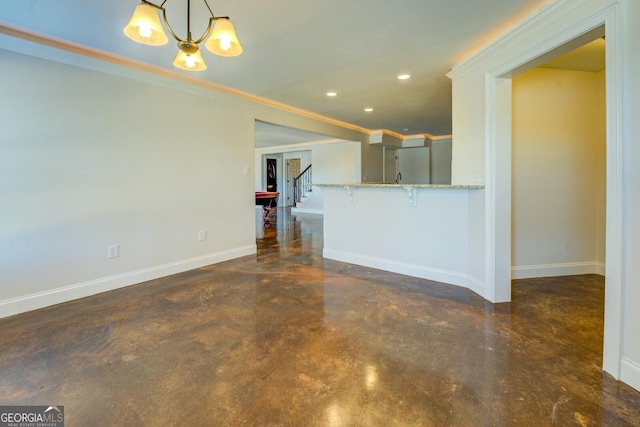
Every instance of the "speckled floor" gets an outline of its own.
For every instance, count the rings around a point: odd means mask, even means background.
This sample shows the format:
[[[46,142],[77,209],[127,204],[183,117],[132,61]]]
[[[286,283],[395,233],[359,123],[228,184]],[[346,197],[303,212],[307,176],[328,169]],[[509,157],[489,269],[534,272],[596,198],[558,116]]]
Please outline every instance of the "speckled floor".
[[[67,426],[454,426],[617,426],[640,425],[640,393],[601,372],[604,279],[599,276],[584,276],[514,281],[514,303],[493,306],[465,289],[322,259],[322,218],[311,215],[292,215],[282,209],[264,229],[259,223],[258,256],[251,256],[76,301],[0,320],[0,404],[64,404]]]

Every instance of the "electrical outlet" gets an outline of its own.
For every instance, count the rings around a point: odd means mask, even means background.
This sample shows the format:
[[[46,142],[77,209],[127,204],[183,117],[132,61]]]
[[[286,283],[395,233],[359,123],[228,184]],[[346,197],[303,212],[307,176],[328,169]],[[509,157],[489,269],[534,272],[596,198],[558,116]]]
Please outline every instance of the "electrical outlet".
[[[108,258],[115,258],[119,256],[119,245],[115,244],[116,245],[112,245],[108,246]]]
[[[199,242],[200,241],[205,241],[207,238],[207,231],[205,230],[199,230],[198,235]]]

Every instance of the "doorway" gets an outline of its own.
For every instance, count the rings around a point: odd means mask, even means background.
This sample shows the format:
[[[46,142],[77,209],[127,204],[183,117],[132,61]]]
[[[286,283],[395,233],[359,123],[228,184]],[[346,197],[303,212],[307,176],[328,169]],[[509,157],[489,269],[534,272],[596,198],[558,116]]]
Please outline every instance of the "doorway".
[[[296,202],[296,195],[294,189],[294,179],[298,177],[301,171],[301,158],[288,158],[286,164],[286,181],[287,185],[285,194],[286,198],[286,206],[295,206]]]
[[[283,178],[284,174],[283,163],[283,158],[281,154],[269,154],[267,155],[262,155],[260,159],[261,168],[255,168],[261,172],[257,175],[258,179],[256,187],[256,191],[282,192],[283,186]],[[282,194],[278,201],[278,206],[283,206]]]
[[[591,274],[604,275],[605,239],[606,174],[605,41],[599,38],[542,65],[512,78],[512,234],[511,247],[513,279]]]
[[[278,186],[277,179],[278,181],[277,164],[277,158],[272,158],[266,157],[266,191],[271,192],[278,192]]]
[[[622,333],[622,259],[623,236],[622,231],[622,141],[619,137],[620,133],[619,113],[622,109],[621,100],[623,96],[618,78],[621,67],[620,48],[618,18],[618,10],[614,8],[605,11],[601,10],[583,18],[569,30],[554,38],[546,38],[529,51],[528,63],[523,57],[512,58],[485,77],[487,113],[485,117],[487,149],[485,168],[487,186],[485,191],[486,225],[488,232],[486,242],[485,274],[487,298],[495,302],[511,301],[511,156],[512,76],[545,62],[543,57],[557,49],[563,49],[563,53],[605,34],[607,43],[606,56],[606,250],[605,325],[603,359],[603,369],[616,378],[620,378],[620,369]]]

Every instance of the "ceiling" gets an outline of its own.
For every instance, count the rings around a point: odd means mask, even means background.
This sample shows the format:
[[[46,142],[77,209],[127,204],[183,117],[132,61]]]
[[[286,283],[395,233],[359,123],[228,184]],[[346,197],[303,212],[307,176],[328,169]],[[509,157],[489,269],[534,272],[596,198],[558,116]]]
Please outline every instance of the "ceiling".
[[[597,72],[605,70],[605,41],[603,37],[579,47],[565,54],[540,66],[544,68],[564,69],[578,71],[582,71]]]
[[[233,58],[218,57],[203,49],[203,57],[208,66],[206,71],[194,73],[175,69],[171,64],[177,52],[174,42],[158,47],[140,45],[126,38],[122,31],[137,4],[137,0],[0,0],[0,25],[16,28],[165,68],[173,72],[185,74],[370,130],[385,129],[405,135],[427,134],[436,136],[451,134],[451,81],[445,76],[451,67],[506,29],[552,0],[348,0],[301,1],[297,0],[208,0],[216,16],[230,16],[245,50],[241,56]],[[169,22],[177,34],[184,37],[186,32],[186,0],[168,0],[165,5]],[[194,38],[199,37],[208,20],[208,11],[202,0],[192,0],[191,25]],[[259,123],[256,134],[263,133],[266,145],[273,131]],[[403,81],[396,79],[400,73],[409,73],[411,78]],[[326,91],[337,91],[336,97],[326,97]],[[373,108],[373,112],[364,112],[365,107]],[[312,138],[316,136],[305,134],[297,136]]]

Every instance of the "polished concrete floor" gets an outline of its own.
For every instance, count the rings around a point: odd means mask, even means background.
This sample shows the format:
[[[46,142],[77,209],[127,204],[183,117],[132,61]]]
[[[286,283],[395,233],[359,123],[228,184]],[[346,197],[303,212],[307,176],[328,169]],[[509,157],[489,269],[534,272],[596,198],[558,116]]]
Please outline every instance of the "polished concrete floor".
[[[257,210],[259,254],[32,312],[0,320],[0,404],[65,405],[67,426],[547,426],[640,426],[640,393],[602,373],[603,298],[604,280],[598,275],[514,281],[514,302],[493,306],[465,289],[322,259],[322,217],[293,214],[281,209],[264,228]]]

